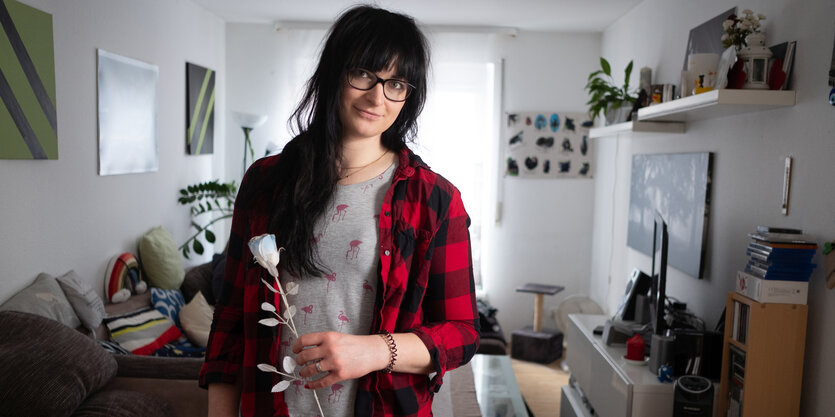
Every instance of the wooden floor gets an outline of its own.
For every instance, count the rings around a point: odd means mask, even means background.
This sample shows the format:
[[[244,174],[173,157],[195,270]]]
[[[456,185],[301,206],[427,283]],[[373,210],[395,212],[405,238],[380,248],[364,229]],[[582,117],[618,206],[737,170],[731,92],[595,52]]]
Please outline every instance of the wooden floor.
[[[518,385],[523,396],[534,416],[539,417],[551,417],[559,415],[560,397],[561,387],[568,384],[569,374],[561,369],[561,360],[546,365],[514,359],[510,359]]]

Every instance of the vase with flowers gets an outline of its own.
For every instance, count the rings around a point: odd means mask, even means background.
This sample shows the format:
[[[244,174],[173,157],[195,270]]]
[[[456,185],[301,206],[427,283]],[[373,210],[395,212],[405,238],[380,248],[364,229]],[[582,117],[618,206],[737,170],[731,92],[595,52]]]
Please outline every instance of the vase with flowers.
[[[765,78],[767,74],[763,70],[767,61],[766,52],[770,57],[770,51],[764,46],[765,34],[761,32],[762,22],[767,17],[761,13],[755,14],[749,9],[744,9],[741,16],[732,13],[723,23],[724,33],[721,38],[722,43],[725,48],[734,48],[734,54],[740,58],[730,69],[727,76],[727,88],[762,88],[763,84],[767,87]],[[756,82],[752,84],[752,78],[756,75]]]

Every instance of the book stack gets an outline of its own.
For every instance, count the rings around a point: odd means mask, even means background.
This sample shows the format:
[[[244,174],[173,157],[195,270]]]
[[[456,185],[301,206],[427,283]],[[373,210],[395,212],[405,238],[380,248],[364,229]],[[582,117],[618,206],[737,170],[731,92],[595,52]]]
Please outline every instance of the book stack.
[[[804,235],[802,230],[762,226],[758,226],[757,231],[749,234],[751,239],[747,249],[748,261],[744,271],[737,272],[736,291],[759,302],[770,303],[806,304],[808,293],[808,282],[816,265],[811,262],[818,246],[810,236]]]

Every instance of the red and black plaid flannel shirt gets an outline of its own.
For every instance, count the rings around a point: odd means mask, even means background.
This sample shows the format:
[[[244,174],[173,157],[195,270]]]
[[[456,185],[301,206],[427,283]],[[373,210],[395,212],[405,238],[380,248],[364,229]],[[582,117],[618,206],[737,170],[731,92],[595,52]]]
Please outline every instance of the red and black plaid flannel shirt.
[[[468,227],[469,221],[458,190],[449,182],[429,169],[418,156],[404,148],[391,186],[386,192],[379,218],[380,287],[372,331],[413,332],[426,344],[436,372],[433,378],[417,374],[373,372],[360,378],[355,410],[356,416],[431,416],[432,395],[440,389],[444,373],[468,362],[477,350],[479,334]],[[276,364],[277,342],[281,327],[271,328],[256,323],[263,317],[259,307],[263,301],[274,303],[274,296],[261,282],[262,277],[269,278],[263,268],[254,264],[247,243],[250,237],[266,233],[272,194],[267,192],[235,207],[226,266],[223,292],[216,306],[206,357],[200,376],[200,386],[218,382],[241,385],[241,416],[289,416],[283,393],[270,393],[271,387],[279,381],[279,376],[257,370],[258,363]],[[280,157],[276,156],[257,160],[248,171],[242,183],[238,199],[255,189],[264,190],[257,182],[269,179]]]

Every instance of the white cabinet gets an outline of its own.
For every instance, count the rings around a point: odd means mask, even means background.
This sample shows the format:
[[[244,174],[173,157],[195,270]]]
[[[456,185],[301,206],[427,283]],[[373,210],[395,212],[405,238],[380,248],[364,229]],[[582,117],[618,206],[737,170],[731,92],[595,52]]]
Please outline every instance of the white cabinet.
[[[626,352],[625,345],[617,346],[606,346],[598,335],[593,334],[594,327],[605,324],[607,315],[592,315],[570,314],[565,336],[567,345],[566,360],[572,376],[573,384],[563,388],[563,397],[570,399],[571,412],[563,411],[564,417],[573,415],[582,416],[590,415],[590,409],[594,410],[594,415],[602,417],[668,417],[673,415],[673,383],[660,383],[647,366],[631,365],[623,357]]]

